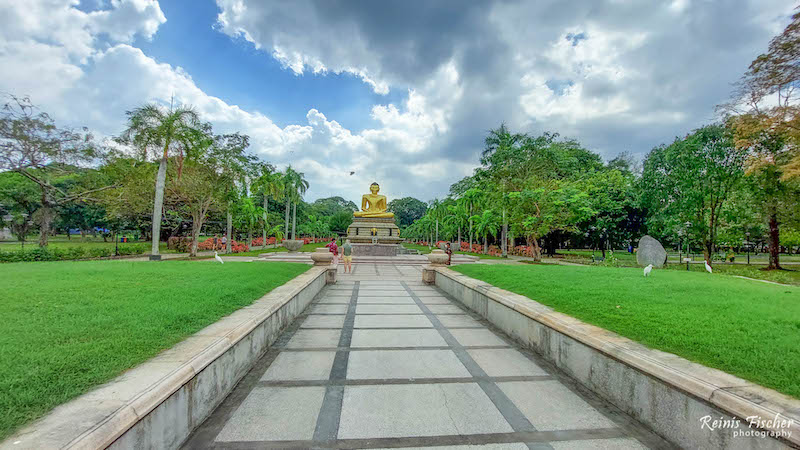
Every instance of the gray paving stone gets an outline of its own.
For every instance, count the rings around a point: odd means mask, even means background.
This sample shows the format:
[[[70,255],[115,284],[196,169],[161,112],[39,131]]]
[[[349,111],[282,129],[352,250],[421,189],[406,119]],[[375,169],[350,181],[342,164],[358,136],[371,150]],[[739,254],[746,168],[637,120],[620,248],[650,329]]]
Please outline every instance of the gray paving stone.
[[[353,295],[351,291],[329,291],[324,294],[323,294],[322,298],[338,297],[342,297],[349,298]]]
[[[433,296],[429,297],[419,297],[420,301],[426,305],[441,304],[453,304],[450,300],[443,296]]]
[[[366,438],[424,436],[510,432],[511,428],[493,404],[477,384],[469,383],[420,385],[356,386],[345,387],[340,425],[338,438]]]
[[[465,314],[464,310],[453,304],[432,304],[427,306],[430,311],[435,314]]]
[[[549,374],[516,349],[472,349],[467,351],[470,355],[489,376],[534,376],[547,375]]]
[[[261,380],[326,380],[329,378],[331,369],[336,353],[335,351],[315,351],[311,352],[283,352],[279,354],[262,377]]]
[[[258,388],[253,389],[216,437],[216,441],[299,440],[307,440],[313,438],[316,421],[323,401],[325,391],[325,387],[296,387],[290,388],[274,387]]]
[[[361,348],[378,347],[427,347],[446,346],[447,344],[438,332],[433,329],[423,329],[421,330],[354,330],[352,336],[351,347]]]
[[[302,324],[300,328],[342,328],[344,323],[345,317],[344,315],[321,315],[309,314]]]
[[[357,303],[387,303],[391,304],[395,303],[410,304],[415,304],[414,300],[410,297],[380,297],[362,296],[357,297]]]
[[[312,306],[310,312],[313,313],[323,313],[342,314],[346,314],[348,306],[345,304],[340,305],[336,304],[318,304]]]
[[[353,379],[448,378],[470,377],[469,373],[452,350],[392,350],[390,351],[360,351],[351,353],[348,361],[347,379]]]
[[[416,327],[423,327],[432,328],[434,324],[424,315],[356,315],[354,325],[355,328],[393,328]]]
[[[616,438],[614,439],[603,439],[581,440],[554,442],[550,443],[553,448],[557,450],[635,450],[648,448],[635,439],[631,438]]]
[[[336,296],[332,297],[325,297],[320,299],[316,304],[345,304],[345,305],[349,303],[351,298],[350,296],[345,297],[343,296],[341,297]]]
[[[481,323],[467,315],[439,315],[437,317],[440,322],[443,326],[448,327],[484,327]]]
[[[356,314],[422,314],[422,310],[415,304],[403,305],[356,305]]]
[[[450,329],[449,331],[458,341],[462,346],[492,346],[509,345],[496,335],[487,329]]]
[[[437,290],[425,291],[416,291],[415,289],[414,294],[421,298],[423,297],[442,296],[443,294],[442,292]]]
[[[536,428],[540,430],[562,430],[616,427],[616,424],[607,418],[594,408],[571,391],[557,380],[548,381],[502,382],[497,384]]]
[[[528,448],[526,444],[522,443],[504,443],[500,444],[471,445],[439,446],[433,447],[434,450],[527,450]],[[400,447],[400,449],[407,450],[427,449],[430,450],[432,447]],[[389,450],[387,449],[376,449],[379,450]]]
[[[336,347],[338,346],[341,330],[299,329],[290,340],[287,345],[287,348],[323,348]]]
[[[377,289],[373,290],[367,289],[359,289],[359,296],[371,296],[394,297],[409,297],[410,295],[407,291],[403,290],[391,290]]]

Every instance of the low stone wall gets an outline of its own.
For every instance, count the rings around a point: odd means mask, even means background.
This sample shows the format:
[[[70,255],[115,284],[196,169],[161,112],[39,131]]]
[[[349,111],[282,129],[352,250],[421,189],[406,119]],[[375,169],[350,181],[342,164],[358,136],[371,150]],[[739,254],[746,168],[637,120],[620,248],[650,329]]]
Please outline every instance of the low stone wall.
[[[312,267],[308,271],[269,293],[249,306],[241,309],[189,337],[175,346],[102,386],[61,406],[0,444],[1,449],[99,449],[104,448],[171,449],[179,447],[192,431],[206,419],[266,351],[283,329],[299,315],[326,284],[327,267]]]
[[[673,443],[684,448],[744,448],[772,449],[792,447],[800,448],[800,401],[720,371],[691,362],[672,354],[650,349],[623,337],[557,312],[526,297],[498,288],[443,267],[429,267],[435,274],[435,284],[456,299],[593,391]],[[751,428],[749,419],[754,417],[770,422]]]

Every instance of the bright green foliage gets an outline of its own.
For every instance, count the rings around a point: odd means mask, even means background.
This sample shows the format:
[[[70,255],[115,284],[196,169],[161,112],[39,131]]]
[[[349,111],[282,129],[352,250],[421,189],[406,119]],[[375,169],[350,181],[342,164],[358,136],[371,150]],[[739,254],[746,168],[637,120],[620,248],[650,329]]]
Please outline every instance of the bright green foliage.
[[[711,125],[699,129],[683,139],[677,139],[673,144],[656,148],[649,153],[645,161],[643,174],[639,184],[642,195],[642,202],[649,211],[648,226],[652,231],[660,235],[676,236],[679,230],[684,230],[686,221],[691,224],[687,231],[697,240],[702,241],[707,261],[715,248],[722,209],[731,192],[735,187],[743,173],[745,153],[735,148],[730,131],[719,125]]]
[[[152,357],[222,317],[251,303],[273,289],[307,270],[309,266],[302,264],[280,263],[246,264],[242,263],[218,264],[171,261],[155,264],[143,262],[104,261],[84,262],[26,263],[0,265],[0,276],[4,281],[5,293],[0,298],[5,323],[0,338],[0,360],[14,363],[0,364],[0,433],[1,439],[23,424],[40,416],[55,406],[83,393]]]
[[[546,265],[511,266],[510,265],[455,265],[454,270],[494,285],[529,297],[558,311],[637,341],[649,347],[676,354],[687,359],[721,370],[800,399],[800,314],[800,288],[780,286],[715,274],[666,270],[656,270],[646,279],[640,269]]]
[[[402,197],[404,198],[394,199],[389,202],[386,210],[395,214],[395,221],[399,228],[406,228],[424,215],[427,210],[427,204],[413,197]]]

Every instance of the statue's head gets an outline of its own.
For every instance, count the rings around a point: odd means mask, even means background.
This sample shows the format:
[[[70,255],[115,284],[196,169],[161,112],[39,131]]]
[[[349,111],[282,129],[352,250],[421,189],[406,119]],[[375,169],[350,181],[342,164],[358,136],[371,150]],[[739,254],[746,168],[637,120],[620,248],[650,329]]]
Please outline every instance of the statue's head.
[[[370,187],[370,190],[372,194],[376,194],[378,193],[380,188],[379,187],[378,183],[374,182],[373,182]]]

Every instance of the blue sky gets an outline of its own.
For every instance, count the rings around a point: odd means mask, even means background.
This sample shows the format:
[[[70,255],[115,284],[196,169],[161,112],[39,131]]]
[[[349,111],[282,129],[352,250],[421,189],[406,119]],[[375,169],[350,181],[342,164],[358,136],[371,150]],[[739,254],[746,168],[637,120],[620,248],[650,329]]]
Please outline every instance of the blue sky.
[[[98,136],[111,137],[125,128],[125,111],[145,102],[168,102],[172,96],[193,107],[220,132],[240,131],[251,136],[251,151],[281,168],[289,164],[305,173],[311,184],[308,200],[337,194],[356,201],[372,181],[378,181],[389,198],[412,195],[425,200],[446,195],[450,184],[474,171],[486,132],[504,122],[514,130],[536,134],[548,131],[576,139],[608,160],[626,150],[641,158],[652,148],[715,120],[714,107],[729,97],[732,84],[787,22],[794,6],[782,0],[734,0],[730,2],[577,0],[463,2],[458,0],[357,2],[330,0],[274,2],[255,0],[31,0],[0,2],[0,91],[28,96],[63,125],[90,127]]]
[[[399,102],[407,96],[407,90],[400,87],[395,88],[387,95],[376,94],[360,80],[349,74],[309,74],[297,75],[284,69],[279,62],[243,39],[230,37],[214,29],[219,9],[214,2],[208,1],[177,1],[161,3],[161,9],[168,18],[151,40],[139,37],[132,43],[151,57],[183,68],[189,72],[197,85],[227,102],[249,110],[259,110],[281,126],[304,121],[308,110],[314,108],[325,111],[350,130],[358,132],[374,124],[368,113],[371,105],[381,102]]]

